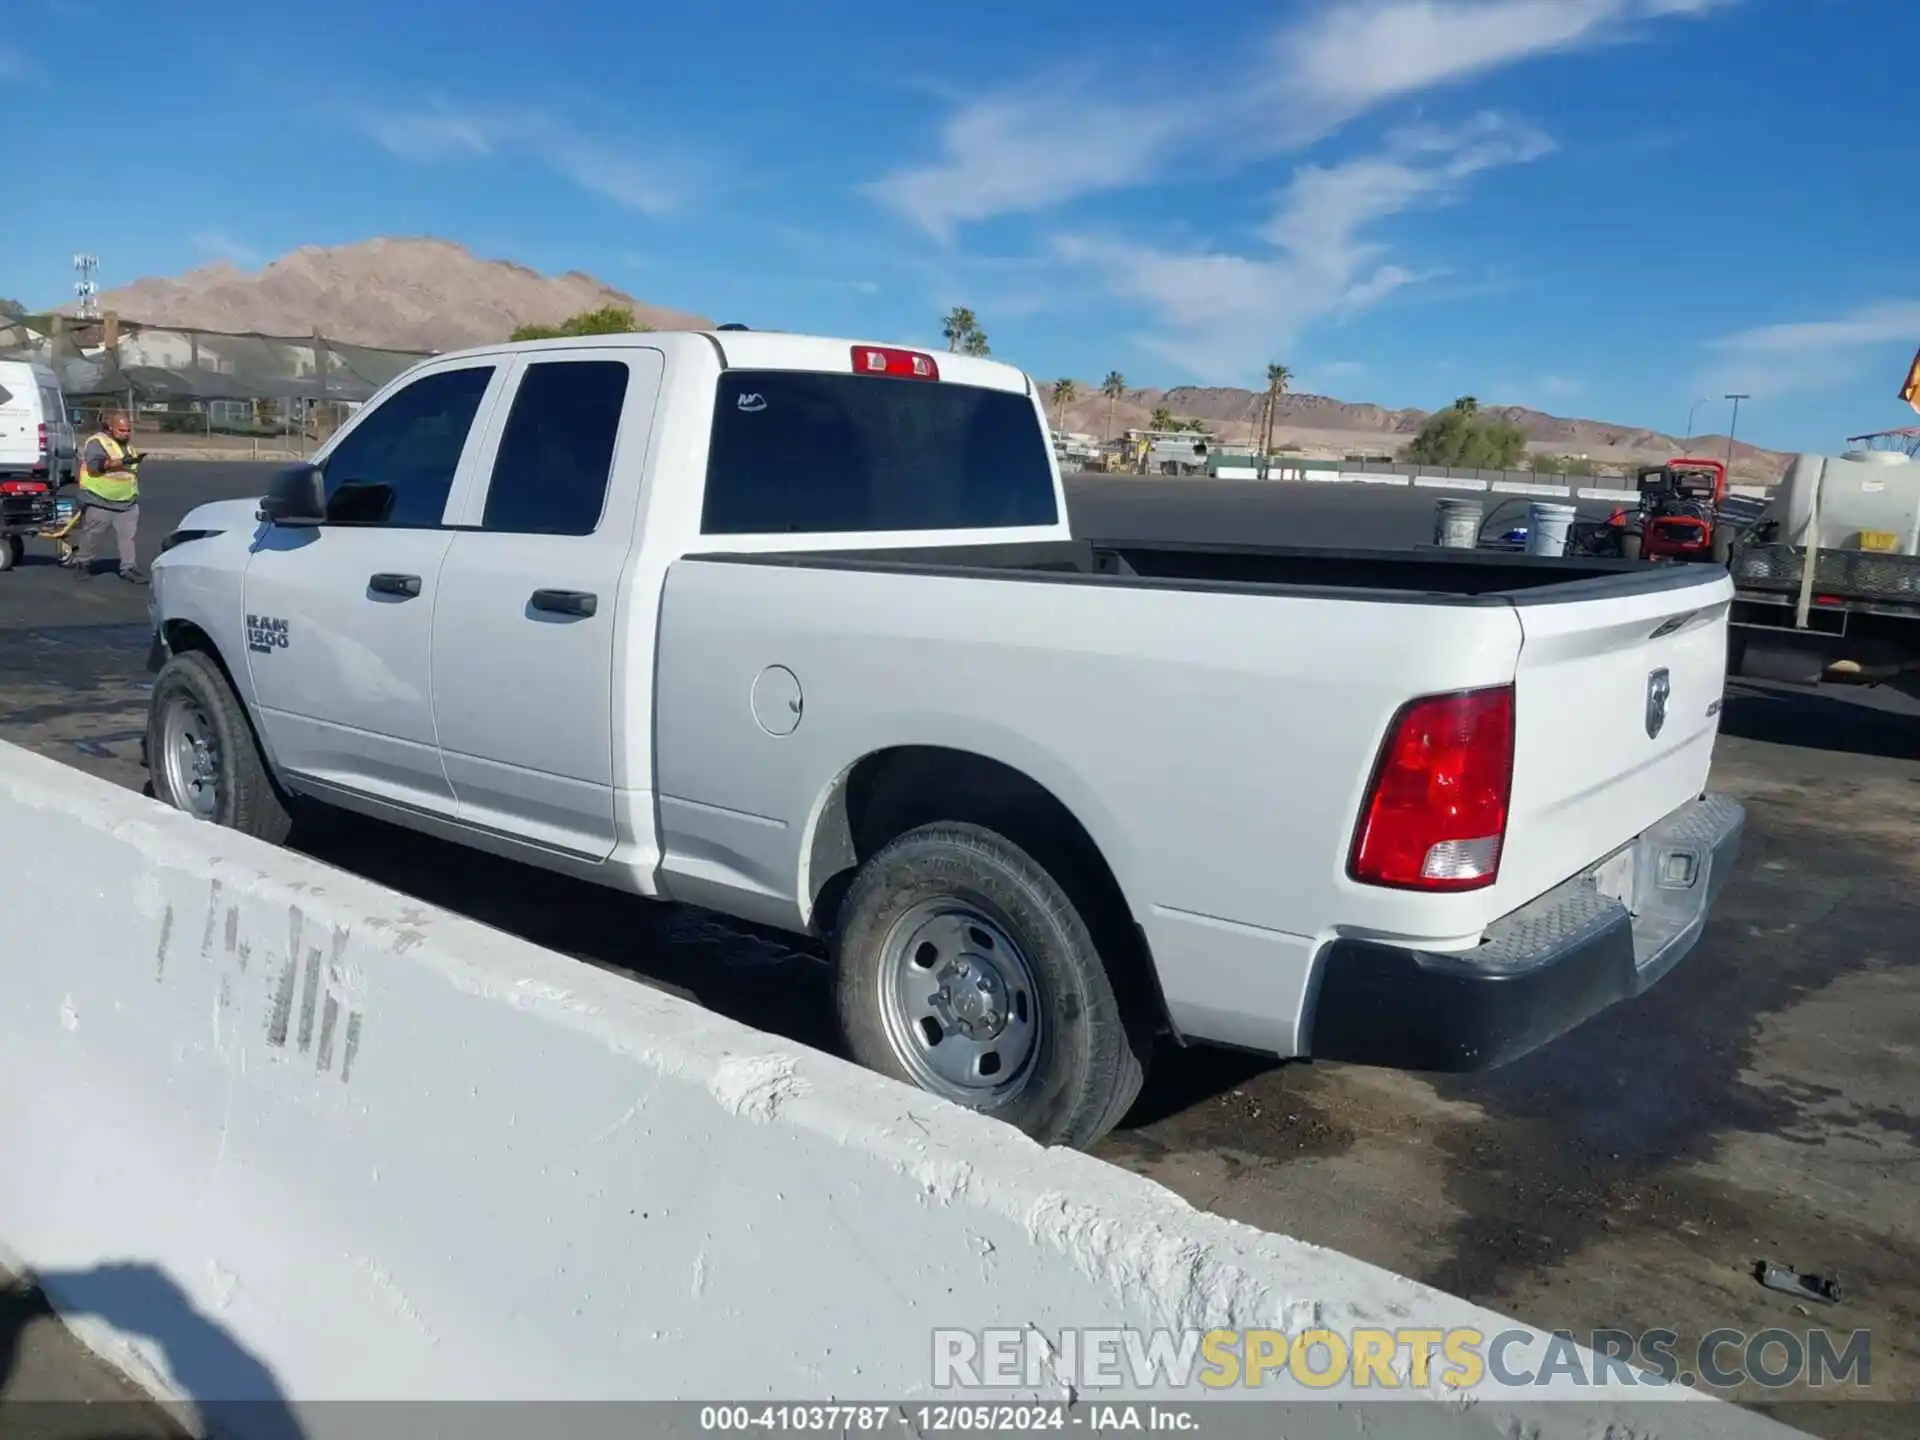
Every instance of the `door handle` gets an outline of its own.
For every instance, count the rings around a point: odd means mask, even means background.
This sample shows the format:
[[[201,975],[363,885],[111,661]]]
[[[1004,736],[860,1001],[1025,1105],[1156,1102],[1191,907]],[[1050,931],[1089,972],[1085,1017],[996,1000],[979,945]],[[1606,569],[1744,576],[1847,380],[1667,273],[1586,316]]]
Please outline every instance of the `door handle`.
[[[376,573],[369,578],[368,587],[372,592],[407,597],[416,597],[421,593],[422,581],[420,576],[390,573]]]
[[[530,603],[534,609],[559,614],[586,617],[592,617],[597,612],[597,596],[591,593],[556,589],[538,589],[533,592]]]

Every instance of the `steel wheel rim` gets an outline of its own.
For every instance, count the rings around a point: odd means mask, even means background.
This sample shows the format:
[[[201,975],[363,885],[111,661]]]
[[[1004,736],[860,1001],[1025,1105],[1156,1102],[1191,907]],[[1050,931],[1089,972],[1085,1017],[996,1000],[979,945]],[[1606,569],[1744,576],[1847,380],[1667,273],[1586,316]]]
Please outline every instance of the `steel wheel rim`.
[[[218,782],[221,754],[217,733],[203,707],[189,697],[176,695],[167,701],[162,715],[160,757],[175,805],[197,819],[214,820],[218,806]]]
[[[976,906],[949,897],[916,904],[892,926],[881,948],[879,992],[883,1023],[896,1056],[920,1088],[970,1106],[989,1105],[1019,1090],[1027,1080],[1043,1036],[1043,1013],[1032,966],[1002,925]]]

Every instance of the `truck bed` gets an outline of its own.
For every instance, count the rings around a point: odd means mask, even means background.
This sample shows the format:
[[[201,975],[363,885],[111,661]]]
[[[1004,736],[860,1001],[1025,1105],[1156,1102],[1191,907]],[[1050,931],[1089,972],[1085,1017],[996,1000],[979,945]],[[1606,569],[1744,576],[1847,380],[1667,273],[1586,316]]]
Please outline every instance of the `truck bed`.
[[[1228,1043],[1271,1044],[1276,1015],[1298,1004],[1313,955],[1335,933],[1456,951],[1474,947],[1487,926],[1617,851],[1705,788],[1724,683],[1729,579],[1718,567],[1501,556],[1079,541],[855,552],[688,556],[669,567],[659,617],[654,778],[665,893],[779,926],[806,922],[830,858],[815,853],[823,804],[867,757],[906,751],[980,756],[1035,782],[1082,824],[1144,928],[1170,1003],[1187,1032]],[[1517,693],[1512,801],[1498,883],[1440,895],[1363,885],[1347,875],[1348,850],[1388,727],[1412,698],[1512,685]]]
[[[688,560],[976,578],[995,576],[1033,580],[1236,593],[1254,592],[1459,605],[1523,605],[1663,592],[1698,586],[1724,573],[1704,567],[1649,565],[1634,561],[1586,557],[1560,558],[1436,548],[1418,551],[1079,540],[1038,544],[693,555]]]

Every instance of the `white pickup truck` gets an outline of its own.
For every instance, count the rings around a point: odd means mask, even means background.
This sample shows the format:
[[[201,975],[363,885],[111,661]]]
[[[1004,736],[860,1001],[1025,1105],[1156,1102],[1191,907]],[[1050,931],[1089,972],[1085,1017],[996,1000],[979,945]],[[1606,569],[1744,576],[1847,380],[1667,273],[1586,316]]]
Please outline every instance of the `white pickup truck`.
[[[315,458],[280,475],[264,500],[205,505],[184,518],[154,568],[155,669],[147,747],[155,795],[185,811],[277,843],[301,802],[320,801],[650,898],[687,902],[830,942],[845,1043],[857,1061],[1060,1144],[1088,1146],[1124,1117],[1159,1038],[1433,1071],[1503,1065],[1652,984],[1693,946],[1737,854],[1743,810],[1705,789],[1723,692],[1730,582],[1723,569],[1473,554],[1345,552],[1075,540],[1035,386],[1017,369],[977,358],[735,329],[526,343],[433,358],[389,384]]]

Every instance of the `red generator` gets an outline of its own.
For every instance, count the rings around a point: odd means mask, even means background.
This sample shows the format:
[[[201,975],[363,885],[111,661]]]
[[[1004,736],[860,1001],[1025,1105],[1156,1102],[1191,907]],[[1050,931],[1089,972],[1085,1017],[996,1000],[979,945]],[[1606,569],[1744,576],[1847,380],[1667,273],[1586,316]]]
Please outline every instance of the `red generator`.
[[[1724,565],[1729,561],[1731,533],[1718,523],[1726,499],[1727,471],[1722,461],[1680,456],[1663,465],[1643,468],[1638,473],[1639,506],[1637,514],[1626,518],[1621,544],[1625,558],[1654,560],[1703,561]]]

